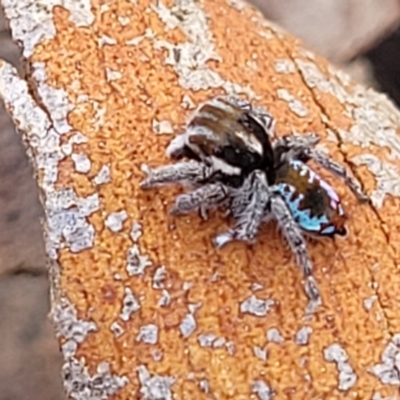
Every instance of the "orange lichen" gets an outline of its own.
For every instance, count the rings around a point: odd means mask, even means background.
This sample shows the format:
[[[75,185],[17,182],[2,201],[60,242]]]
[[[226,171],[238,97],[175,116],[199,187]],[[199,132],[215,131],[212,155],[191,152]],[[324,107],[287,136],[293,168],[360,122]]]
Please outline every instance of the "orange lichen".
[[[92,26],[78,27],[68,19],[69,13],[59,6],[52,10],[57,35],[37,45],[30,61],[44,62],[48,85],[65,91],[72,108],[67,119],[73,130],[87,137],[87,143],[72,145],[72,152],[85,154],[91,162],[87,174],[77,171],[70,153],[58,164],[58,175],[53,190],[72,189],[78,198],[86,199],[97,193],[100,205],[84,218],[94,230],[93,245],[75,253],[61,239],[58,260],[61,270],[56,301],[65,296],[77,311],[79,319],[92,322],[97,326],[77,346],[75,358],[84,360],[92,376],[101,362],[109,362],[113,374],[127,377],[128,381],[114,396],[119,399],[140,397],[144,389],[137,368],[144,364],[151,375],[172,377],[171,391],[176,399],[204,399],[208,398],[227,399],[270,398],[257,395],[257,389],[270,387],[277,399],[367,399],[379,392],[382,396],[395,396],[399,388],[385,384],[368,370],[380,362],[384,347],[400,329],[398,288],[400,283],[399,250],[394,248],[400,235],[396,228],[399,198],[388,198],[380,209],[361,205],[340,181],[313,165],[338,191],[348,214],[349,236],[343,240],[308,242],[324,304],[310,320],[303,320],[306,298],[302,291],[301,274],[273,223],[263,227],[256,244],[235,243],[221,250],[212,247],[211,238],[231,222],[217,211],[206,221],[195,215],[176,218],[170,217],[167,210],[180,188],[168,188],[144,192],[138,186],[142,178],[141,163],[159,165],[166,162],[165,148],[172,136],[153,132],[153,121],[167,120],[176,132],[180,131],[189,112],[182,104],[187,95],[195,105],[234,84],[243,92],[253,92],[261,98],[254,101],[268,108],[277,120],[277,135],[316,130],[324,139],[324,145],[335,159],[352,166],[370,194],[377,188],[373,175],[366,166],[354,168],[353,158],[366,152],[361,145],[345,141],[339,132],[349,130],[356,122],[347,111],[346,98],[355,88],[354,84],[342,85],[326,61],[305,51],[297,40],[262,22],[259,14],[245,7],[241,12],[223,0],[186,3],[199,8],[198,23],[208,25],[197,30],[197,43],[181,25],[188,16],[171,0],[160,12],[150,7],[150,1],[104,3],[91,1],[95,18]],[[332,91],[309,86],[299,61],[314,64],[321,75],[342,89],[341,98]],[[204,89],[196,91],[182,83],[192,71],[215,74]],[[366,151],[382,159],[388,159],[387,150],[374,143]],[[337,343],[343,351],[345,360],[329,359],[329,348]],[[95,178],[104,165],[109,167],[110,178],[97,185]],[[187,70],[178,71],[179,58],[187,56],[192,63]],[[283,61],[294,68],[282,74],[276,64]],[[348,382],[341,382],[340,363],[345,363]],[[176,17],[169,30],[160,15],[163,11],[166,19]],[[305,326],[308,330],[303,344],[296,336]],[[183,55],[185,45],[198,46],[197,51]],[[140,224],[142,232],[136,238],[132,231],[133,224]],[[209,57],[203,65],[195,56]],[[215,46],[215,56],[210,56],[210,46]],[[390,233],[381,229],[386,221]],[[129,318],[121,317],[125,306]],[[367,308],[363,302],[374,298]],[[140,262],[143,268],[134,272]],[[212,85],[219,78],[221,85]]]

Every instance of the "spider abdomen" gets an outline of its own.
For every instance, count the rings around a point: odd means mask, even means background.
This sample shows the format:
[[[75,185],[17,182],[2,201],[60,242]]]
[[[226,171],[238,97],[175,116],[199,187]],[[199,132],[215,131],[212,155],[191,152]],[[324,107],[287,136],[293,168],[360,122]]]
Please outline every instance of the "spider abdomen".
[[[340,199],[338,195],[333,188],[306,164],[297,160],[293,160],[278,169],[274,187],[284,199],[299,227],[308,234],[325,236],[344,235],[346,232],[344,225],[346,218]]]

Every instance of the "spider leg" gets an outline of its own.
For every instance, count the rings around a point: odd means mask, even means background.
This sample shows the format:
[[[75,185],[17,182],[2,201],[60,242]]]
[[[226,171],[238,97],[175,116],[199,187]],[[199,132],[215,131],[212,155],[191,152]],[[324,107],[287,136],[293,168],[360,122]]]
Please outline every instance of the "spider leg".
[[[275,152],[280,155],[284,155],[285,159],[288,160],[295,158],[301,158],[301,156],[309,157],[308,151],[314,147],[320,140],[319,136],[314,133],[309,133],[301,136],[299,135],[295,135],[285,136],[280,138],[276,140],[274,147]]]
[[[342,178],[359,200],[365,202],[369,201],[368,196],[364,193],[358,180],[348,174],[347,170],[340,164],[333,160],[327,155],[323,153],[313,149],[308,149],[306,154],[321,166],[330,171],[339,177]]]
[[[239,240],[252,242],[257,234],[260,224],[262,223],[266,213],[266,209],[270,198],[270,193],[265,173],[257,170],[251,173],[246,179],[242,187],[236,190],[231,190],[230,194],[232,201],[230,208],[233,216],[237,222],[234,228],[226,232],[220,234],[215,237],[213,241],[217,247],[222,247],[232,240]]]
[[[170,213],[173,215],[186,214],[198,209],[202,218],[207,220],[207,211],[212,208],[222,203],[227,199],[228,193],[228,189],[223,183],[210,183],[202,186],[193,191],[178,196],[173,207],[171,208]]]
[[[231,95],[227,95],[225,96],[221,96],[220,98],[225,100],[229,103],[233,104],[245,110],[249,111],[252,107],[251,103],[247,100]]]
[[[147,176],[141,183],[140,186],[145,189],[168,184],[188,181],[192,183],[199,183],[202,181],[206,180],[212,176],[214,172],[213,168],[201,162],[191,160],[188,161],[152,168],[145,164],[142,164],[141,169]]]
[[[270,201],[271,212],[276,220],[284,235],[287,240],[292,251],[295,255],[298,264],[302,270],[305,280],[305,284],[304,286],[305,292],[310,301],[308,308],[309,312],[313,312],[318,305],[321,304],[321,300],[320,293],[315,280],[312,274],[312,263],[308,254],[305,240],[300,228],[294,219],[290,211],[283,198],[278,194],[272,194]]]

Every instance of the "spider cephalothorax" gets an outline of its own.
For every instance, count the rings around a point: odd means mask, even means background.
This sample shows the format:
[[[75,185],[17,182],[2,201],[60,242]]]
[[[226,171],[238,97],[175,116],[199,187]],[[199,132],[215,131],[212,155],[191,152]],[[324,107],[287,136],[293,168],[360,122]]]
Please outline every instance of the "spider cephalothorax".
[[[215,236],[214,243],[220,247],[233,240],[254,241],[262,221],[276,219],[305,276],[305,291],[311,301],[312,310],[320,301],[320,294],[312,274],[312,264],[307,251],[304,234],[322,236],[344,235],[346,231],[344,225],[346,218],[340,199],[335,190],[305,163],[310,159],[344,179],[347,184],[360,200],[367,200],[357,180],[351,177],[341,165],[314,149],[320,138],[314,134],[285,136],[271,143],[269,135],[273,132],[274,120],[268,112],[245,101],[232,97],[216,97],[202,104],[193,114],[187,124],[186,131],[173,139],[167,149],[167,155],[174,159],[189,159],[153,169],[145,165],[141,168],[147,175],[141,186],[147,188],[170,183],[179,183],[191,186],[193,190],[178,196],[171,212],[175,214],[181,214],[199,210],[204,217],[209,209],[222,204],[228,208],[236,224],[230,231]]]
[[[232,97],[216,97],[200,105],[191,117],[187,123],[186,131],[172,140],[167,149],[167,155],[177,160],[185,157],[202,161],[212,166],[215,171],[219,172],[229,180],[229,177],[243,177],[255,169],[261,169],[266,172],[271,169],[273,162],[273,153],[271,144],[267,133],[273,129],[273,118],[263,110],[252,106],[248,102]],[[232,179],[229,185],[240,185],[240,179]]]

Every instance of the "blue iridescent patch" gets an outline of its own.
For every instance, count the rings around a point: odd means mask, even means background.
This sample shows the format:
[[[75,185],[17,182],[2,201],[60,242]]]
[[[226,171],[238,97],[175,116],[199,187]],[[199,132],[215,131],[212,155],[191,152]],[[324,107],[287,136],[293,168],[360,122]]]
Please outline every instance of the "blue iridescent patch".
[[[311,216],[311,213],[309,209],[303,210],[300,209],[300,202],[304,199],[304,195],[297,192],[295,187],[286,183],[281,183],[275,186],[277,190],[285,200],[297,224],[304,230],[312,233],[329,235],[334,233],[335,227],[331,225],[331,223],[326,215],[318,216]],[[322,230],[323,225],[328,225]]]
[[[331,201],[330,205],[333,210],[337,211],[339,215],[344,216],[344,211],[340,203],[340,198],[331,185],[330,185],[324,180],[315,172],[307,165],[302,162],[298,160],[290,160],[290,165],[294,170],[299,171],[299,175],[303,177],[309,174],[308,183],[313,184],[318,184],[326,193]]]

